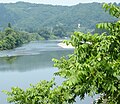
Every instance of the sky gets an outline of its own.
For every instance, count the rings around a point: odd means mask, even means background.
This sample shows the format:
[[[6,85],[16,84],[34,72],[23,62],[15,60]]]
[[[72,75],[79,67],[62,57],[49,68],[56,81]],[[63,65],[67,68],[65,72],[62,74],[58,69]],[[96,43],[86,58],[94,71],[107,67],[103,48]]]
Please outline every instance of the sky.
[[[66,5],[70,6],[71,5],[75,5],[80,3],[84,3],[95,2],[108,2],[106,3],[113,2],[111,3],[115,2],[120,3],[120,0],[0,0],[0,3],[14,3],[20,1],[28,2],[33,3],[47,4],[58,5]]]

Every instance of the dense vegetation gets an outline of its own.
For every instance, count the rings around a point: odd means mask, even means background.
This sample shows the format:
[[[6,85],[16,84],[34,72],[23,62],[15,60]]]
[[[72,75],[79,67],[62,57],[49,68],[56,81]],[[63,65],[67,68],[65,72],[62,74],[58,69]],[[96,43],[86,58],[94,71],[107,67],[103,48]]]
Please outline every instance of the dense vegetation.
[[[55,86],[54,79],[50,81],[42,81],[39,83],[35,85],[31,85],[31,87],[25,90],[22,89],[14,86],[10,92],[6,91],[4,92],[9,96],[8,99],[9,102],[13,102],[16,104],[67,104],[71,104],[75,102],[75,98],[79,95],[80,99],[84,99],[85,95],[93,96],[96,94],[100,94],[100,98],[92,103],[97,104],[120,104],[120,20],[117,21],[112,23],[101,23],[97,25],[97,28],[106,29],[109,33],[109,35],[105,32],[101,34],[97,33],[93,34],[87,33],[85,34],[80,32],[76,32],[71,36],[71,40],[66,42],[67,44],[71,43],[75,48],[74,53],[68,56],[70,57],[63,57],[59,59],[61,60],[53,59],[55,63],[55,67],[58,67],[59,71],[54,74],[65,78],[65,80],[62,84],[61,86]],[[115,6],[111,4],[104,4],[103,7],[106,11],[109,11],[109,14],[119,19],[120,19],[120,7]]]
[[[19,31],[12,28],[10,23],[8,23],[8,27],[3,30],[5,31],[1,31],[0,34],[0,50],[6,50],[15,48],[20,46],[25,43],[27,43],[31,41],[38,40],[43,40],[54,39],[66,37],[65,36],[66,33],[63,28],[59,26],[56,26],[53,31],[54,32],[51,32],[46,29],[42,29],[40,30],[36,33],[30,33],[23,31]]]
[[[63,32],[80,31],[84,32],[88,31],[90,32],[94,30],[96,24],[103,21],[105,22],[106,21],[108,22],[118,20],[108,15],[108,13],[104,13],[102,9],[101,10],[102,4],[100,3],[92,3],[80,4],[72,6],[57,6],[38,4],[34,4],[22,2],[16,2],[18,3],[0,4],[0,14],[3,14],[1,15],[0,16],[0,28],[1,30],[6,27],[6,25],[10,22],[13,26],[13,28],[30,32],[34,32],[39,31],[44,29],[53,34],[58,35],[54,30],[56,29],[56,25],[57,26],[61,28],[64,29]],[[78,28],[78,24],[80,24],[80,28]]]
[[[16,47],[20,46],[25,43],[35,40],[37,40],[41,39],[40,35],[33,33],[35,34],[31,33],[31,34],[27,32],[22,32],[13,30],[11,27],[10,23],[9,22],[8,27],[3,31],[5,32],[0,32],[0,50],[3,50],[12,49]]]

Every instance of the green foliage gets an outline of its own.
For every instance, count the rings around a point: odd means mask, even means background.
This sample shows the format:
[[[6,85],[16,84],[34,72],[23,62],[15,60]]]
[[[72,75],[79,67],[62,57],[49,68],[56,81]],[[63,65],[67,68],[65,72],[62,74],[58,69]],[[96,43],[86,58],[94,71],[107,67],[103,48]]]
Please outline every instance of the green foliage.
[[[76,32],[72,37],[71,35],[71,40],[67,43],[71,43],[75,48],[74,53],[70,55],[69,59],[64,58],[64,57],[59,60],[55,60],[55,66],[59,68],[59,72],[55,73],[55,74],[60,76],[66,78],[66,81],[64,81],[64,85],[69,87],[69,89],[73,90],[72,94],[74,94],[82,99],[85,97],[85,94],[92,96],[96,94],[103,94],[99,100],[95,102],[98,104],[100,103],[113,104],[119,104],[120,102],[120,78],[119,80],[120,74],[120,67],[119,69],[120,63],[120,21],[118,20],[117,22],[113,23],[101,23],[96,26],[99,28],[106,29],[110,34],[108,35],[105,33],[100,34],[102,35],[96,34],[93,35],[89,33],[85,34]],[[115,8],[119,8],[112,5],[104,4],[103,7],[106,11],[107,10],[109,10],[110,14],[111,14],[116,17],[120,17],[120,8],[117,12]],[[105,7],[105,5],[107,5],[107,9]]]
[[[44,28],[37,31],[37,32],[42,38],[46,40],[50,39],[63,38],[66,36],[67,36],[65,31],[63,27],[64,26],[58,26],[60,25],[56,26],[52,28],[48,29],[50,28]]]
[[[53,27],[53,30],[52,31],[55,36],[62,38],[66,36],[66,32],[63,27],[64,26],[58,26],[60,25]]]
[[[47,82],[43,83],[44,81],[25,91],[19,88],[12,88],[12,92],[6,91],[6,93],[9,97],[9,102],[14,102],[17,104],[72,104],[75,102],[75,98],[79,95],[80,99],[84,99],[85,95],[92,96],[96,94],[100,94],[100,98],[96,101],[92,102],[95,104],[120,104],[120,22],[116,21],[115,23],[102,23],[97,25],[98,28],[103,28],[108,30],[110,34],[104,33],[103,32],[100,36],[97,32],[93,35],[90,33],[85,34],[80,32],[76,32],[72,35],[70,40],[65,42],[67,43],[65,44],[73,44],[71,45],[75,47],[73,54],[69,55],[69,57],[63,57],[58,60],[57,59],[53,59],[54,63],[55,62],[54,66],[58,68],[60,70],[54,74],[58,75],[64,78],[65,78],[65,80],[62,84],[61,86],[56,86],[52,88],[54,81]],[[120,13],[119,12],[120,10],[116,11],[117,10],[115,9],[120,7],[112,6],[104,3],[103,7],[111,13],[112,15],[118,18],[120,14]],[[29,101],[24,99],[29,98]],[[119,15],[116,16],[116,14],[119,14]]]
[[[103,3],[103,9],[104,7],[105,11],[109,11],[109,14],[115,17],[119,18],[120,16],[120,7],[118,6],[116,7],[115,5],[111,4],[109,5],[105,3],[104,5]]]
[[[23,89],[16,87],[11,88],[12,91],[11,92],[3,91],[5,93],[8,95],[9,95],[8,102],[15,102],[15,104],[52,104],[48,102],[50,102],[50,101],[49,97],[51,93],[52,90],[50,89],[54,86],[52,85],[55,85],[54,80],[54,79],[50,81],[45,81],[45,80],[40,82],[40,83],[35,84],[37,85],[30,85],[31,87],[25,90],[27,91],[24,91]]]
[[[11,23],[8,23],[8,27],[11,28],[12,28]]]
[[[32,34],[25,32],[20,32],[16,31],[11,28],[9,28],[9,27],[5,29],[5,31],[0,33],[0,50],[3,50],[12,49],[16,47],[20,46],[24,43],[31,42],[29,41],[35,40],[39,40],[39,38],[40,38],[38,34]]]
[[[43,30],[39,30],[38,33],[38,34],[46,40],[50,39],[51,33],[46,29],[41,29]]]
[[[93,31],[93,28],[94,30],[96,24],[103,21],[113,21],[118,20],[108,15],[108,13],[104,13],[102,9],[101,8],[102,4],[100,3],[91,3],[83,4],[81,3],[77,5],[71,6],[57,6],[47,5],[37,4],[33,4],[22,2],[18,2],[16,3],[4,4],[0,4],[0,14],[2,14],[0,19],[0,23],[3,28],[6,27],[9,22],[11,23],[13,28],[15,28],[19,30],[23,30],[29,32],[34,32],[45,27],[46,28],[52,28],[56,26],[57,25],[62,24],[65,31],[68,32],[73,32],[74,30],[78,30],[83,32],[87,32],[88,30]],[[82,24],[81,25],[80,29],[78,29],[78,24]]]

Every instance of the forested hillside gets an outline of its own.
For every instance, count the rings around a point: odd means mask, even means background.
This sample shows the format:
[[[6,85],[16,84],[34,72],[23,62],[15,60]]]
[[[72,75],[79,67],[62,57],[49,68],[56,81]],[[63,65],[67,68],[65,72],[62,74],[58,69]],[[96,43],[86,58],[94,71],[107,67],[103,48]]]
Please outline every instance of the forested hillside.
[[[11,28],[12,27],[8,27],[2,32],[0,32],[0,52],[2,50],[6,50],[15,48],[21,46],[22,44],[30,42],[30,41],[39,40],[41,39],[40,35],[39,35],[36,33],[30,33],[22,31],[16,31]]]
[[[30,84],[30,87],[25,90],[24,88],[14,87],[11,88],[11,91],[3,91],[4,93],[8,95],[7,101],[10,103],[21,104],[76,104],[76,98],[80,98],[80,100],[85,100],[89,101],[85,103],[82,101],[77,103],[78,104],[111,104],[120,104],[120,6],[116,6],[112,4],[108,4],[104,3],[103,6],[104,10],[109,12],[110,15],[116,18],[118,18],[118,21],[110,22],[106,22],[97,24],[96,28],[108,31],[107,33],[104,32],[100,34],[100,33],[91,34],[91,33],[74,32],[74,34],[72,35],[70,40],[66,41],[63,41],[67,44],[71,44],[74,48],[74,52],[73,53],[66,56],[64,56],[58,59],[53,59],[54,63],[54,67],[58,67],[58,71],[53,74],[55,75],[65,79],[64,80],[60,85],[59,85],[55,83],[55,79],[54,78],[50,81],[44,80],[39,82],[35,85]],[[92,100],[88,99],[87,96],[91,97]],[[96,97],[94,96],[97,95]]]
[[[70,32],[76,30],[85,32],[88,31],[93,31],[94,27],[95,29],[95,24],[100,22],[107,21],[115,21],[116,19],[110,16],[102,10],[102,4],[98,3],[92,3],[80,4],[72,6],[57,6],[38,4],[34,4],[22,2],[16,2],[18,3],[0,4],[0,29],[2,30],[6,27],[8,23],[11,23],[14,29],[23,30],[30,32],[34,32],[43,29],[47,29],[47,30],[56,32],[56,28],[60,27],[60,31],[62,29],[63,31]],[[80,28],[78,28],[78,23],[80,26]]]

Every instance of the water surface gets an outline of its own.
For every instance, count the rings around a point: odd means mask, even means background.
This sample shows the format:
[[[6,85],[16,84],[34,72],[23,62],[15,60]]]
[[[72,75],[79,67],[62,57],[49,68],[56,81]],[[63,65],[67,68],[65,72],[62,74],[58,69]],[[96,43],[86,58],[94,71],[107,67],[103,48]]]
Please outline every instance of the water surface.
[[[53,79],[53,73],[57,71],[57,68],[54,68],[53,65],[52,58],[58,58],[58,60],[61,56],[65,56],[74,51],[70,49],[64,49],[56,45],[60,42],[58,41],[43,41],[41,42],[32,42],[28,44],[23,45],[23,46],[12,50],[2,51],[0,53],[0,91],[5,90],[11,90],[9,89],[13,86],[18,86],[25,89],[25,88],[29,87],[30,82],[31,83],[34,84],[40,81],[41,80],[51,80],[52,77]],[[0,104],[8,104],[6,100],[6,95],[1,92],[0,93]],[[90,103],[92,99],[87,97],[86,96],[86,100],[82,101],[77,101],[77,103],[75,104],[90,104]],[[56,81],[59,85],[63,80],[63,79],[59,77],[56,77]]]

